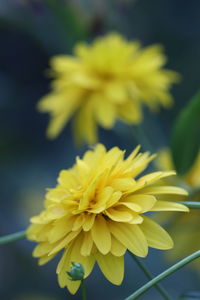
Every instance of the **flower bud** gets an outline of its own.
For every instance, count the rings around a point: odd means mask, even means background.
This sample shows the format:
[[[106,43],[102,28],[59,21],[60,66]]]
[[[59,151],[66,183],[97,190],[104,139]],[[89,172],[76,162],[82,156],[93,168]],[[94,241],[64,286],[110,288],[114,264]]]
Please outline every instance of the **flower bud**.
[[[82,265],[78,263],[74,262],[72,262],[72,266],[69,272],[67,272],[67,273],[72,281],[74,281],[83,280],[85,272],[84,273],[84,269]]]

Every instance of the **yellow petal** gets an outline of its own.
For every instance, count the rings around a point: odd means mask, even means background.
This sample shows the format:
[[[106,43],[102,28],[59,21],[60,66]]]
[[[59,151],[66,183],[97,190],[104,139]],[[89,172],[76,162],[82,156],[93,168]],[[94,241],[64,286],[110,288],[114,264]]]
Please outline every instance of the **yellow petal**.
[[[76,143],[79,144],[82,142],[86,141],[90,144],[95,144],[97,140],[97,126],[95,121],[92,103],[86,102],[89,104],[85,104],[81,109],[75,116],[73,121],[73,129]]]
[[[81,159],[78,156],[76,159],[76,164],[78,171],[78,176],[76,176],[80,178],[78,179],[85,178],[83,177],[87,176],[88,173],[90,169],[88,165]]]
[[[106,150],[105,146],[101,144],[97,144],[95,147],[95,151],[88,150],[84,155],[83,158],[84,162],[91,167],[93,167],[95,168],[100,162],[105,155],[106,154]]]
[[[141,122],[142,118],[142,112],[140,103],[136,100],[135,102],[133,99],[127,99],[129,100],[125,102],[127,103],[123,103],[123,107],[122,105],[121,108],[119,104],[119,114],[123,120],[124,119],[127,122],[132,124],[136,124]]]
[[[131,167],[123,173],[127,176],[133,177],[134,178],[138,175],[145,170],[151,160],[152,161],[155,157],[155,155],[149,155],[149,152],[142,153],[144,154],[139,153],[133,161]],[[137,183],[140,182],[140,178],[137,182]],[[142,183],[145,181],[141,181]]]
[[[173,186],[153,186],[151,187],[146,187],[140,190],[141,193],[144,194],[169,194],[184,195],[188,195],[188,192],[182,188]]]
[[[111,185],[115,190],[122,191],[126,191],[134,187],[135,185],[135,181],[131,178],[117,178],[112,181]]]
[[[51,254],[53,255],[45,255],[41,257],[40,258],[38,262],[38,263],[40,266],[45,264],[51,260],[53,259],[56,254]]]
[[[75,217],[65,218],[65,217],[63,218],[55,221],[55,222],[52,226],[52,227],[48,234],[48,241],[51,243],[53,243],[59,240],[69,233],[71,231]]]
[[[132,195],[130,195],[123,199],[125,200],[123,201],[130,202],[139,206],[140,208],[141,206],[140,212],[142,212],[143,213],[148,211],[151,210],[152,206],[153,208],[156,202],[157,201],[155,197],[150,195],[134,194]]]
[[[84,237],[82,245],[80,250],[81,254],[81,255],[85,256],[89,256],[91,253],[92,248],[93,244],[93,240],[91,234],[91,232],[85,232],[84,235]]]
[[[121,243],[113,236],[112,237],[112,242],[111,249],[111,253],[116,256],[122,256],[124,255],[126,251],[126,247]]]
[[[95,261],[94,257],[93,256],[85,257],[80,254],[80,250],[82,243],[83,239],[83,235],[79,235],[77,239],[72,243],[69,249],[65,250],[65,251],[58,265],[57,270],[59,285],[62,287],[67,286],[68,290],[69,289],[70,293],[74,294],[80,286],[80,281],[77,281],[79,284],[75,285],[71,285],[71,281],[66,273],[70,271],[71,266],[71,262],[76,262],[82,264],[84,268],[85,272],[85,279],[90,274],[93,268]]]
[[[78,183],[77,179],[71,171],[67,170],[63,170],[59,173],[58,182],[62,187],[63,187],[67,189],[72,189],[77,187],[79,183]],[[53,192],[56,189],[52,189]],[[65,192],[66,194],[66,189]]]
[[[72,240],[76,238],[80,231],[80,230],[78,231],[70,232],[61,242],[57,243],[57,246],[53,248],[51,252],[48,254],[50,255],[55,253],[59,251],[63,248],[67,247],[67,246]]]
[[[141,224],[143,221],[143,216],[140,216],[139,214],[132,212],[132,218],[130,222],[129,220],[129,224]]]
[[[34,248],[33,255],[34,257],[38,257],[43,256],[52,250],[53,246],[54,245],[47,243],[49,242],[43,242],[39,244]]]
[[[108,182],[110,175],[111,170],[110,169],[108,166],[101,174],[98,178],[98,184],[97,182],[99,192],[101,192],[104,188],[108,188],[109,186],[108,187]],[[98,198],[99,193],[97,196]],[[103,167],[102,169],[104,169]]]
[[[109,202],[114,192],[114,189],[112,187],[108,186],[106,187],[101,189],[99,193],[96,196],[96,204],[93,205],[92,208],[89,209],[90,212],[98,214],[99,213],[105,210],[107,202]],[[98,184],[98,189],[100,189],[100,187]]]
[[[58,274],[58,282],[60,287],[63,288],[66,286],[70,292],[71,294],[75,294],[79,287],[81,282],[79,281],[71,281],[67,273],[67,271],[70,271],[71,263],[72,262],[71,257],[72,247],[69,249],[65,250],[65,251],[57,267],[56,273]],[[71,284],[71,282],[75,282],[77,284]]]
[[[100,215],[96,217],[95,222],[93,226],[91,231],[93,240],[96,245],[98,249],[102,254],[106,254],[110,251],[111,247],[111,238],[110,231],[104,218]]]
[[[118,192],[114,192],[108,201],[107,200],[106,207],[108,208],[114,205],[114,204],[118,202],[122,195],[122,192],[120,191],[116,191]]]
[[[50,94],[42,99],[39,103],[38,106],[39,110],[44,112],[47,111],[51,111],[51,107],[55,102],[56,107],[56,111],[53,105],[52,113],[48,128],[47,129],[47,136],[50,138],[54,138],[58,135],[74,112],[78,106],[79,104],[79,99],[70,99],[68,98],[67,104],[66,101],[66,96],[64,95],[54,94]],[[71,97],[75,97],[74,95]]]
[[[34,241],[41,242],[47,241],[49,232],[51,230],[52,226],[51,224],[47,224],[43,225],[39,224],[31,224],[26,232],[27,238]]]
[[[81,281],[73,281],[69,279],[68,281],[67,279],[67,288],[72,295],[74,295],[77,291],[79,288],[81,284]],[[64,272],[63,276],[67,276],[66,272],[65,274]]]
[[[143,233],[138,225],[135,225],[120,223],[110,221],[109,223],[109,227],[111,232],[116,239],[120,241],[126,248],[136,255],[143,257],[147,256],[148,251],[148,247],[146,239]]]
[[[105,211],[105,213],[111,220],[119,222],[127,222],[131,221],[132,217],[132,214],[130,213],[125,209],[120,209],[120,207],[116,207],[116,209],[114,208],[110,208]]]
[[[108,82],[110,83],[106,85],[104,90],[105,94],[104,96],[103,94],[103,98],[110,99],[113,103],[114,104],[121,104],[125,102],[126,102],[127,97],[127,93],[125,85],[124,87],[121,82],[113,81],[112,82]]]
[[[57,266],[56,273],[58,274],[63,270],[65,263],[66,265],[67,260],[69,257],[69,251],[71,254],[70,250],[71,252],[71,248],[68,249],[68,247],[65,251],[64,249],[64,252]]]
[[[138,205],[138,204],[131,202],[120,202],[119,205],[123,205],[127,207],[133,211],[136,212],[140,212],[141,210],[141,206]]]
[[[66,197],[67,193],[68,194],[66,190],[62,188],[56,188],[52,189],[48,189],[46,195],[45,194],[46,198],[47,199],[55,203],[60,203],[61,199],[65,197]]]
[[[94,89],[99,87],[100,82],[101,84],[100,80],[91,75],[87,74],[86,72],[82,72],[79,70],[80,71],[72,74],[71,73],[70,80],[73,85],[76,85],[77,88],[88,89],[94,88]]]
[[[145,235],[149,246],[153,248],[165,250],[165,249],[169,249],[173,247],[173,242],[171,238],[167,232],[159,225],[149,218],[144,216],[143,215],[144,219],[143,223],[140,226]]]
[[[73,224],[72,231],[78,231],[82,226],[85,220],[85,218],[84,214],[79,214],[81,215],[77,215],[75,218],[75,220]]]
[[[159,179],[174,175],[176,175],[176,172],[174,171],[163,172],[157,171],[159,172],[154,172],[143,176],[137,181],[140,182],[145,182],[145,186],[146,185],[153,183],[155,181],[159,180]]]
[[[70,262],[77,262],[83,265],[85,273],[84,278],[88,277],[92,270],[94,266],[95,260],[94,255],[86,256],[81,255],[80,251],[83,241],[83,235],[80,235],[75,241],[72,246],[72,248],[70,258]]]
[[[139,144],[125,160],[123,160],[123,164],[121,161],[121,164],[116,167],[113,172],[113,175],[116,177],[120,176],[121,174],[125,172],[126,174],[127,169],[131,167],[133,160],[136,156],[137,155],[140,148],[140,146]]]
[[[187,208],[185,205],[179,203],[167,201],[157,201],[157,202],[153,207],[151,210],[152,211],[178,211],[189,212],[188,206]]]
[[[99,95],[97,100],[96,97],[92,97],[91,101],[95,101],[95,115],[98,122],[101,126],[108,129],[113,127],[116,117],[116,109],[114,105],[108,100],[104,98],[103,100],[101,95]]]
[[[106,153],[105,158],[105,164],[109,166],[110,167],[108,168],[113,167],[115,168],[118,162],[122,159],[123,159],[123,158],[125,151],[120,150],[118,147],[114,147],[112,148]],[[112,170],[113,172],[113,169]]]
[[[77,59],[71,56],[63,55],[57,55],[53,57],[52,57],[50,61],[50,64],[52,68],[53,69],[57,72],[65,74],[67,70],[71,70],[70,71],[75,69],[75,70],[79,67],[79,63]]]
[[[123,197],[128,196],[135,193],[137,191],[138,191],[145,186],[145,182],[140,182],[138,180],[134,187],[127,191],[122,194],[125,196]]]
[[[139,144],[136,148],[135,146],[135,148],[128,157],[127,156],[126,162],[130,162],[131,161],[135,158],[139,151],[141,147]]]
[[[90,183],[83,194],[82,198],[80,199],[79,208],[80,211],[83,210],[87,209],[90,203],[90,200],[94,197],[96,189],[97,181],[97,179],[93,180],[93,182],[90,182]]]
[[[40,231],[41,230],[43,226],[40,225],[42,224],[31,224],[26,231],[26,236],[28,240],[33,240],[31,241],[37,240],[38,242],[37,236]]]
[[[113,255],[110,253],[106,255],[103,255],[99,253],[97,253],[96,252],[95,257],[100,268],[105,277],[112,283],[116,285],[120,285],[123,279],[124,275],[124,258],[123,256],[119,257],[117,257]]]
[[[92,227],[94,223],[95,219],[95,214],[91,214],[87,213],[89,214],[85,214],[85,220],[82,226],[84,231],[89,231]]]

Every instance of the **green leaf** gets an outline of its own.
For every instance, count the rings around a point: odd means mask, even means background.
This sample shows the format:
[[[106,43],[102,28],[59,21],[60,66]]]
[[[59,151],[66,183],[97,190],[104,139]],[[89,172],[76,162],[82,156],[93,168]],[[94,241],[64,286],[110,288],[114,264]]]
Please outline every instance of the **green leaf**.
[[[45,0],[44,3],[45,3],[47,7],[60,22],[61,27],[63,31],[63,32],[69,40],[69,32],[73,35],[74,41],[85,39],[87,36],[88,30],[87,25],[81,17],[82,17],[73,7],[71,4],[66,1],[65,2],[56,0]]]
[[[198,154],[200,146],[200,90],[191,100],[187,106],[183,109],[176,120],[175,125],[173,129],[172,136],[172,140],[171,147],[173,160],[176,170],[179,175],[183,175],[190,169],[194,162]]]

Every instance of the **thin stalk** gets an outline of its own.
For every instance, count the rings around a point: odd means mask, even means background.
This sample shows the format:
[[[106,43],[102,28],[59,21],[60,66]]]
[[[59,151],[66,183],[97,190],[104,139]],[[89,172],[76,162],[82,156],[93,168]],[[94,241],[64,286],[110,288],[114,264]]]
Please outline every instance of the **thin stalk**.
[[[141,269],[149,280],[153,279],[153,276],[152,275],[143,262],[135,256],[135,255],[130,252],[129,253],[130,255],[136,263]],[[158,282],[156,285],[155,283],[155,287],[159,293],[163,296],[163,298],[167,300],[171,300],[172,299],[165,290]]]
[[[82,292],[82,300],[87,300],[87,296],[86,287],[85,281],[83,278],[81,282]]]
[[[157,276],[144,285],[139,289],[124,300],[135,300],[149,289],[159,282],[163,279],[170,275],[187,264],[196,259],[200,257],[200,250],[197,251],[183,259]]]
[[[200,209],[200,202],[192,201],[181,201],[183,202],[178,202],[180,203],[188,207],[188,208],[195,209]]]
[[[0,238],[0,245],[1,245],[13,242],[25,238],[26,234],[26,230],[23,231],[22,231],[15,233],[11,234],[1,237]]]

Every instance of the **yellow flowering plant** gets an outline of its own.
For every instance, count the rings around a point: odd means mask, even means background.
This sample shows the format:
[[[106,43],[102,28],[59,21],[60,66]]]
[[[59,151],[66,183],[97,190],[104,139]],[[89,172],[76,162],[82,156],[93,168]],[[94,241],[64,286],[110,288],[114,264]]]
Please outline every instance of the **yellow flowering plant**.
[[[97,130],[98,125],[108,130],[113,127],[118,118],[129,124],[139,124],[142,120],[142,106],[147,105],[151,110],[155,111],[159,106],[168,107],[172,104],[172,98],[169,92],[171,85],[177,81],[179,76],[176,72],[164,69],[163,66],[166,62],[166,58],[164,54],[161,46],[157,45],[141,48],[140,43],[127,40],[119,34],[115,33],[111,33],[103,37],[99,37],[90,45],[83,43],[78,43],[74,48],[74,55],[57,55],[52,58],[50,64],[51,68],[49,73],[53,79],[51,86],[51,92],[43,97],[38,104],[39,111],[50,113],[50,120],[47,131],[48,138],[55,138],[61,131],[71,118],[72,120],[75,139],[77,143],[86,142],[90,144],[96,143],[98,139]]]
[[[85,271],[85,278],[90,274],[96,261],[107,280],[119,286],[124,278],[124,256],[127,249],[137,256],[144,257],[148,255],[148,247],[165,250],[173,247],[172,240],[166,231],[145,214],[149,212],[160,211],[188,211],[188,208],[181,204],[157,199],[157,195],[165,194],[170,195],[187,195],[186,191],[180,187],[158,185],[158,180],[176,174],[172,171],[166,172],[155,172],[140,176],[140,174],[154,157],[146,153],[138,153],[139,146],[125,159],[123,151],[116,147],[108,151],[100,144],[93,149],[86,152],[82,159],[78,157],[74,166],[70,169],[61,171],[58,178],[58,183],[56,187],[47,191],[44,210],[38,216],[31,218],[31,225],[27,232],[27,238],[38,243],[33,253],[34,256],[39,258],[39,264],[41,265],[49,261],[63,249],[63,255],[57,267],[58,282],[61,287],[66,287],[73,295],[80,286],[80,281],[72,281],[65,273],[70,271],[71,262],[77,262],[82,264]]]
[[[71,294],[75,294],[82,285],[82,299],[86,300],[85,280],[92,272],[96,264],[107,280],[116,285],[120,285],[124,277],[124,266],[125,254],[129,254],[144,272],[149,281],[124,300],[135,300],[154,285],[165,300],[172,299],[158,282],[200,256],[199,231],[199,213],[196,209],[200,209],[200,173],[199,136],[200,92],[189,103],[178,120],[172,135],[172,160],[168,151],[159,155],[158,170],[148,171],[149,164],[156,157],[148,152],[141,153],[139,145],[128,155],[117,146],[108,150],[100,143],[86,151],[82,158],[78,156],[73,166],[60,172],[55,187],[47,189],[43,210],[37,215],[30,219],[30,224],[26,230],[0,238],[0,245],[15,241],[25,237],[29,240],[37,243],[33,251],[33,256],[37,258],[39,265],[43,265],[57,257],[58,261],[56,271],[59,287],[68,289]],[[72,122],[74,138],[77,144],[95,144],[98,140],[98,127],[109,129],[113,128],[118,120],[130,125],[139,125],[143,120],[143,107],[148,107],[153,113],[161,107],[167,108],[173,104],[173,98],[170,93],[171,86],[179,80],[179,74],[165,68],[166,60],[162,46],[156,45],[143,48],[139,42],[128,40],[118,33],[110,33],[102,37],[98,37],[90,44],[78,41],[71,54],[56,55],[51,58],[48,73],[51,78],[51,88],[49,93],[41,98],[37,106],[40,112],[48,113],[50,118],[46,136],[53,139],[57,137],[68,123]],[[165,250],[172,249],[175,240],[174,257],[189,255],[154,278],[140,259],[147,256],[150,248]],[[137,143],[143,141],[145,150],[153,148],[145,134],[138,126]],[[164,213],[166,224],[174,218],[175,221],[169,229],[169,234],[159,223],[158,211]],[[62,4],[59,4],[58,15],[66,16],[66,12],[62,13]],[[83,35],[81,27],[77,27],[77,38]],[[189,191],[192,202],[184,201]],[[54,9],[57,2],[48,1]],[[171,217],[167,216],[166,212],[171,212]]]

